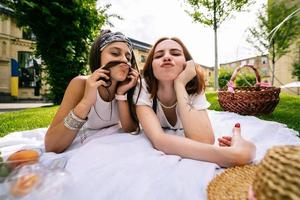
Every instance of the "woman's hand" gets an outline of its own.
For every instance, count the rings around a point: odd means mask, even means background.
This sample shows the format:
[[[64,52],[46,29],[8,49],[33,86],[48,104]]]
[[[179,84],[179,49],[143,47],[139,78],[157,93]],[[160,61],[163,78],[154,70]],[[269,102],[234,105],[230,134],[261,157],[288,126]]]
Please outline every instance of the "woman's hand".
[[[175,83],[180,83],[184,85],[185,85],[196,76],[196,67],[197,67],[194,62],[193,60],[190,60],[186,62],[186,66],[184,70],[179,74],[175,80]]]
[[[218,138],[219,146],[223,147],[227,147],[231,146],[232,137],[230,136],[222,136],[222,138]]]
[[[230,150],[233,156],[234,161],[234,164],[241,165],[247,164],[251,162],[254,159],[256,151],[256,146],[251,142],[244,139],[241,135],[240,127],[233,132],[233,135],[231,141]]]
[[[120,95],[124,95],[129,90],[135,86],[136,86],[139,76],[139,72],[135,69],[131,68],[130,72],[129,72],[126,80],[120,83],[117,89],[117,94]]]
[[[81,101],[81,103],[85,104],[86,106],[90,107],[95,104],[96,100],[96,91],[98,87],[102,86],[106,87],[109,85],[103,80],[98,80],[101,78],[105,78],[103,79],[109,80],[109,73],[111,73],[107,70],[103,69],[101,69],[100,68],[96,70],[88,77],[86,81],[84,95]]]

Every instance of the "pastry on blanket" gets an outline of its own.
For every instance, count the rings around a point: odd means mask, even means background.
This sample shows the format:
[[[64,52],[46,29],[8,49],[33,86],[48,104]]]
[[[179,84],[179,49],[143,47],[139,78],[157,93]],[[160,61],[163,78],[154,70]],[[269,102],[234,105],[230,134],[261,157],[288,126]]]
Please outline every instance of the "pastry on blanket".
[[[38,185],[40,178],[38,174],[34,173],[28,173],[30,174],[26,174],[18,178],[16,182],[15,183],[11,185],[10,192],[13,196],[18,197],[23,196],[29,193]]]
[[[25,149],[13,153],[9,156],[7,160],[10,164],[12,168],[15,168],[22,165],[27,164],[31,164],[36,163],[39,159],[40,155],[38,151],[33,149]]]

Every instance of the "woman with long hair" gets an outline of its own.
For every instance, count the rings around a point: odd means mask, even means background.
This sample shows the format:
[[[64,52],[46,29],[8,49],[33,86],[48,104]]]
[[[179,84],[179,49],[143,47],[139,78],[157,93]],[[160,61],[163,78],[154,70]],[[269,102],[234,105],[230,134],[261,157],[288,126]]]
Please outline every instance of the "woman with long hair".
[[[188,158],[216,163],[222,166],[242,165],[251,162],[255,154],[255,145],[252,143],[243,139],[240,134],[240,128],[236,127],[230,146],[220,146],[214,145],[214,134],[208,114],[207,109],[210,105],[206,99],[204,90],[205,86],[204,78],[198,65],[194,63],[191,55],[180,39],[164,37],[158,40],[153,46],[149,54],[143,70],[143,74],[142,87],[139,95],[133,96],[137,99],[136,110],[137,116],[146,135],[152,143],[155,148],[169,154],[173,154]],[[171,134],[166,134],[167,130],[173,130]]]
[[[92,74],[87,76],[78,76],[72,79],[67,88],[63,99],[59,109],[54,118],[45,136],[45,145],[46,151],[61,152],[70,146],[77,135],[80,135],[82,141],[86,138],[86,130],[96,130],[115,125],[120,123],[122,129],[126,132],[130,132],[135,131],[138,126],[137,121],[133,115],[132,98],[136,85],[140,76],[138,70],[133,51],[131,42],[126,36],[119,32],[112,32],[109,30],[104,30],[92,45],[90,52],[89,64]],[[80,130],[84,127],[85,131]],[[77,134],[81,131],[81,134]]]

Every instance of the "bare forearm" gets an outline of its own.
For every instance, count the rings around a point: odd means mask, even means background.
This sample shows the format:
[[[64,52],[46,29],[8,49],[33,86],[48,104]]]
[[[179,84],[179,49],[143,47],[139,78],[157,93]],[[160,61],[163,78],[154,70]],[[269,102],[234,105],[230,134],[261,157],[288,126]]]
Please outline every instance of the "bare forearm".
[[[155,148],[162,151],[167,154],[178,155],[182,157],[191,159],[198,160],[215,163],[223,167],[230,167],[230,166],[246,164],[248,162],[240,159],[238,155],[233,152],[230,147],[223,148],[209,144],[202,143],[189,139],[167,134],[162,134],[158,136],[162,138],[159,138],[154,144]]]
[[[78,131],[73,131],[65,127],[63,122],[58,123],[55,127],[49,128],[45,137],[45,148],[47,152],[51,152],[60,153],[62,152],[69,147],[75,138]]]
[[[45,145],[46,151],[59,153],[64,151],[64,150],[70,146],[77,134],[78,130],[71,130],[67,128],[64,124],[64,119],[65,118],[61,119],[49,128],[45,137]],[[88,114],[90,110],[90,106],[89,106],[82,102],[79,102],[73,109],[74,114],[78,117],[82,119],[86,119]],[[65,113],[64,116],[67,116],[67,113]]]
[[[137,126],[134,122],[131,115],[130,114],[129,106],[127,101],[118,101],[118,108],[120,120],[122,128],[125,132],[131,132],[136,131],[137,127]]]
[[[206,110],[195,110],[188,94],[186,91],[185,86],[179,83],[175,84],[175,89],[177,97],[178,104],[180,116],[186,136],[191,139],[201,142],[212,144],[214,143],[214,137],[210,121],[208,117],[207,112]]]

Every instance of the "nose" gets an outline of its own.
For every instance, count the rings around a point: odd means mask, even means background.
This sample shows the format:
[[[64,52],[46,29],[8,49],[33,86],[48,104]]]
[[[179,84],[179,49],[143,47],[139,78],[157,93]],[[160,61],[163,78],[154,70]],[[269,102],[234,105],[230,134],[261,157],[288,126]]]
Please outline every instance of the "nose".
[[[169,56],[164,56],[163,62],[164,61],[171,61],[171,57]]]
[[[129,62],[126,56],[124,55],[122,56],[120,61],[125,62],[125,63]]]
[[[164,62],[169,61],[171,61],[171,56],[167,55],[166,54],[163,58],[163,60]]]

